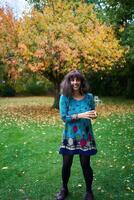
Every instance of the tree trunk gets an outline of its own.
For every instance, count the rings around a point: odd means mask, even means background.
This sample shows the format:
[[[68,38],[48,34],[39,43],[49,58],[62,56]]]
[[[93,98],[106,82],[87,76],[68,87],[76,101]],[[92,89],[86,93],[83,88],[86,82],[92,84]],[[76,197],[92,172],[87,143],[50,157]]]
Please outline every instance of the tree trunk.
[[[45,72],[43,73],[44,77],[47,77],[49,81],[53,83],[54,87],[54,102],[52,106],[52,108],[54,108],[59,109],[59,105],[60,91],[60,85],[63,78],[63,75],[58,74],[58,73],[55,69],[55,72],[53,69],[53,73],[49,72],[51,73],[47,72]]]
[[[127,95],[126,93],[127,98],[131,98],[134,99],[134,89],[133,91],[134,85],[134,78],[130,78],[128,79],[127,90]]]
[[[134,88],[133,90],[134,86],[134,65],[131,63],[129,63],[129,72],[128,79],[127,88],[127,92],[126,96],[129,98],[133,98],[134,100]]]
[[[56,83],[55,83],[54,87],[55,85],[54,90],[55,88],[54,95],[54,103],[52,107],[58,109],[59,109],[59,105],[60,91],[60,84]]]

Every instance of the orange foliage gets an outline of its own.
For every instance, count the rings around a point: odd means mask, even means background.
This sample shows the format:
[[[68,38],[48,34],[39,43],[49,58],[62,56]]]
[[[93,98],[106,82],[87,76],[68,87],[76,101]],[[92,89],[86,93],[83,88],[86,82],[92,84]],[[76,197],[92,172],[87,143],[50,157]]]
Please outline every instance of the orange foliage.
[[[17,47],[18,39],[18,34],[17,30],[18,22],[14,19],[12,11],[9,9],[6,10],[6,11],[1,8],[0,9],[0,56],[1,60],[5,66],[5,72],[9,75],[7,76],[11,78],[11,76],[15,79],[17,78],[18,74],[16,68],[16,64],[17,66],[18,62],[16,58]]]
[[[7,65],[9,70],[21,67],[22,69],[26,68],[36,72],[41,72],[46,73],[51,81],[55,81],[61,78],[67,72],[75,68],[80,69],[85,73],[91,70],[95,71],[104,70],[111,70],[113,65],[118,62],[123,61],[123,58],[125,51],[120,45],[114,34],[112,27],[106,25],[99,21],[91,5],[81,3],[76,6],[72,2],[71,4],[67,1],[56,0],[52,2],[54,6],[48,4],[42,13],[33,9],[30,15],[26,15],[24,18],[17,21],[13,18],[12,12],[8,9],[5,13],[1,8],[0,11],[0,56],[3,62]]]
[[[97,18],[95,13],[91,5],[84,4],[80,4],[76,8],[74,5],[70,4],[65,1],[57,0],[59,1],[54,1],[54,7],[49,5],[45,7],[43,13],[33,10],[30,16],[25,16],[21,23],[19,34],[20,40],[26,46],[28,50],[27,57],[29,57],[29,63],[28,67],[33,71],[38,71],[49,72],[50,76],[54,76],[55,70],[59,76],[63,75],[72,69],[76,68],[80,69],[84,72],[91,70],[95,71],[104,70],[110,70],[114,64],[120,60],[123,60],[124,53],[124,49],[120,45],[118,40],[117,40],[111,27],[101,23]],[[20,51],[20,56],[26,57],[26,55]]]

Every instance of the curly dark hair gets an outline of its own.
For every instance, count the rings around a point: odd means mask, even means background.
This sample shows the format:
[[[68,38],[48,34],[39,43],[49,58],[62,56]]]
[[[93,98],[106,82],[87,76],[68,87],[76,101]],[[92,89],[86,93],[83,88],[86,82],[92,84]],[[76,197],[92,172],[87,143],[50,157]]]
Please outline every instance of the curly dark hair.
[[[89,87],[86,80],[82,74],[77,70],[72,70],[74,71],[70,71],[64,78],[60,86],[61,95],[62,94],[66,96],[71,97],[73,96],[73,92],[71,84],[71,80],[75,78],[79,80],[80,80],[81,83],[80,88],[80,94],[82,95],[87,93],[89,89]]]

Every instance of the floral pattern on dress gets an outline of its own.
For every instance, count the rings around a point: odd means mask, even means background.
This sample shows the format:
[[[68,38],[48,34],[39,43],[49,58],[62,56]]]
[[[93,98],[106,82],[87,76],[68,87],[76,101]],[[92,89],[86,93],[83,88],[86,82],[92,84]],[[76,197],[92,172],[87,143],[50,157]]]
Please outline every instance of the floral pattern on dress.
[[[60,113],[61,117],[65,124],[65,128],[63,131],[62,143],[61,144],[59,153],[62,154],[82,154],[93,155],[97,153],[96,143],[95,140],[92,126],[91,121],[90,119],[78,119],[76,120],[72,119],[72,115],[88,111],[95,109],[95,105],[93,100],[93,96],[91,93],[87,93],[82,100],[75,100],[74,98],[70,98],[63,95],[61,95],[60,100],[60,106],[59,104],[60,109]]]

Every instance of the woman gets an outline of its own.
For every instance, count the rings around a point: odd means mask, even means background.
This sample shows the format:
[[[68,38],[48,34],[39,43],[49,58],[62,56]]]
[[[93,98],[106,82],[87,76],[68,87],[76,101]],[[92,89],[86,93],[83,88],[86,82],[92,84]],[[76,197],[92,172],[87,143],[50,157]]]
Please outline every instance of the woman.
[[[94,137],[91,123],[91,119],[96,118],[95,103],[94,105],[93,95],[90,93],[88,93],[88,88],[85,79],[79,71],[75,70],[68,73],[61,84],[61,93],[59,106],[60,108],[60,114],[62,119],[65,123],[65,128],[63,132],[63,138],[59,153],[63,155],[62,178],[62,187],[56,198],[58,200],[64,200],[68,195],[68,183],[70,175],[73,158],[74,154],[79,154],[80,160],[81,165],[86,185],[86,192],[84,200],[93,200],[92,184],[93,178],[93,173],[92,169],[90,165],[90,156],[97,153],[96,145]]]

